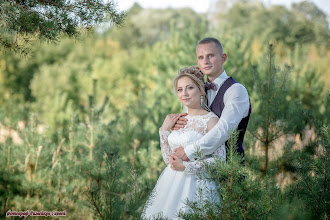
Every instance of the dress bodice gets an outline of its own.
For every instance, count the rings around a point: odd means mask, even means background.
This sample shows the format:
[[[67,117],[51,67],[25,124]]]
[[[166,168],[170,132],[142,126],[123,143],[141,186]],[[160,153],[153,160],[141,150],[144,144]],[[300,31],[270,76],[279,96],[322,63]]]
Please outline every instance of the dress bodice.
[[[164,161],[167,165],[170,163],[171,154],[173,153],[176,148],[180,147],[184,148],[191,144],[193,144],[203,137],[211,127],[208,127],[213,117],[213,121],[218,118],[212,111],[204,115],[200,115],[190,116],[191,115],[184,116],[188,119],[187,124],[184,128],[170,132],[168,131],[159,131],[160,137],[161,150]],[[186,168],[184,172],[187,173],[193,173],[201,171],[203,167],[203,161],[197,160],[199,161],[183,161],[183,163]],[[226,152],[224,144],[218,148],[210,155],[208,155],[207,161],[210,162],[214,161],[215,158],[219,158],[223,161],[225,161]]]
[[[204,115],[196,115],[192,116],[188,115],[184,117],[188,119],[187,124],[184,128],[177,130],[172,131],[168,138],[168,142],[170,147],[173,152],[176,148],[181,146],[185,148],[186,146],[195,142],[204,136],[207,130],[207,126],[209,121],[211,117],[218,117],[212,112],[210,112]]]

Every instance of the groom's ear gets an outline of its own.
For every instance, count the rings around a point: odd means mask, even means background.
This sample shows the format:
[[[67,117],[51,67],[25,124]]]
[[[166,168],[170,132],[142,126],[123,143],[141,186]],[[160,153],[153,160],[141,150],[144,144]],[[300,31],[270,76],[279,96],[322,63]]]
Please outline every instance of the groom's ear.
[[[224,52],[221,56],[222,62],[222,64],[225,63],[225,62],[227,58],[226,52],[225,54]]]

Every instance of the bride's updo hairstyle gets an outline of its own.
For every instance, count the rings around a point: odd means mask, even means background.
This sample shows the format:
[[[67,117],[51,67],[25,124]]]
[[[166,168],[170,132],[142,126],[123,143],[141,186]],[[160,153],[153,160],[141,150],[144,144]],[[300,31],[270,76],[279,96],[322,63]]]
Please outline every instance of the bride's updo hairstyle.
[[[203,98],[203,106],[201,107],[207,106],[206,103],[206,96],[205,87],[204,76],[200,70],[199,67],[195,66],[190,66],[192,67],[186,67],[179,70],[178,75],[174,78],[173,83],[174,88],[176,95],[177,93],[177,84],[179,79],[183,77],[188,77],[193,80],[193,81],[199,89],[201,91]]]

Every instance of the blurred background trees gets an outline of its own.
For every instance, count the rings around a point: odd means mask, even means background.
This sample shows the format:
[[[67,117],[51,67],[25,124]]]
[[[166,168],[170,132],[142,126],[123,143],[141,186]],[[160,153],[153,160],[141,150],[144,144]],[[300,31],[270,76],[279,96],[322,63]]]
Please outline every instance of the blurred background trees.
[[[274,196],[276,187],[281,188],[275,193],[280,193],[277,208],[273,210],[258,204],[258,208],[267,210],[267,217],[276,219],[276,215],[295,218],[329,217],[329,210],[324,205],[329,195],[329,189],[320,183],[328,183],[329,134],[327,128],[329,124],[329,89],[330,83],[328,63],[330,59],[329,46],[329,25],[326,15],[311,2],[294,3],[290,9],[279,6],[266,7],[262,4],[248,1],[234,1],[230,4],[226,1],[218,0],[208,15],[199,14],[189,9],[143,9],[137,3],[127,12],[125,21],[121,27],[111,26],[99,26],[88,33],[80,35],[79,40],[70,38],[71,34],[48,35],[56,38],[56,44],[41,43],[35,40],[42,33],[35,29],[27,35],[30,45],[29,57],[23,59],[20,53],[0,51],[0,136],[1,166],[5,168],[1,172],[0,200],[2,216],[8,210],[67,210],[68,218],[118,218],[138,218],[145,200],[165,165],[162,161],[159,146],[158,129],[167,114],[180,111],[180,104],[173,91],[172,80],[180,68],[195,64],[195,48],[198,41],[206,36],[214,36],[221,41],[228,56],[225,66],[226,72],[244,85],[249,93],[253,110],[245,142],[247,171],[254,179],[263,176],[265,182],[272,182],[271,187],[259,189],[260,195]],[[43,1],[2,1],[0,7],[28,7],[31,3],[52,8]],[[0,26],[2,43],[6,39],[14,46],[16,36],[22,29],[10,31]],[[268,44],[272,44],[272,74],[279,73],[277,77],[270,75]],[[252,217],[265,211],[250,209],[248,215]],[[311,207],[311,195],[319,205],[317,210]],[[265,139],[266,129],[277,138]],[[245,183],[245,188],[253,190],[252,180]],[[306,182],[314,181],[313,189],[306,189]],[[269,142],[267,154],[262,139]],[[256,202],[256,197],[239,207]],[[109,207],[114,205],[118,207],[113,213]],[[302,214],[298,209],[309,206]],[[13,32],[14,38],[4,38]],[[104,192],[108,192],[110,197],[104,197]],[[7,11],[0,16],[9,16]],[[269,112],[264,109],[269,104]],[[315,195],[321,190],[321,196]],[[84,28],[92,27],[86,24]]]

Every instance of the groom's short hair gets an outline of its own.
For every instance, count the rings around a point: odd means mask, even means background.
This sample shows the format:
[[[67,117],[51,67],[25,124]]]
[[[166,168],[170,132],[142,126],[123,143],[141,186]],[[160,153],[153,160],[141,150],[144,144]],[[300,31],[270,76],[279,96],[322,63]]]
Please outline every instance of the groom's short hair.
[[[212,43],[212,42],[216,44],[219,49],[222,55],[224,53],[223,50],[223,49],[222,45],[218,39],[212,37],[208,37],[206,38],[205,38],[199,41],[196,48],[197,50],[197,47],[201,44],[205,44]]]

